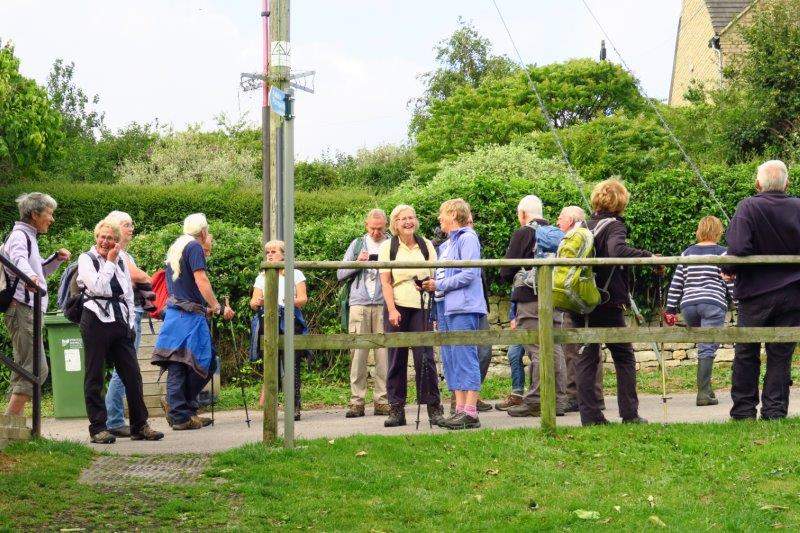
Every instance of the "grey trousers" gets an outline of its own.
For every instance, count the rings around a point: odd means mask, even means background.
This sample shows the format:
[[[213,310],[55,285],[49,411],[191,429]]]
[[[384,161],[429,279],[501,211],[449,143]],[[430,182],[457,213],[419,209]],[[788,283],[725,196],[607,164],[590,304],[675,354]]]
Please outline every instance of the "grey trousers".
[[[554,347],[554,362],[556,393],[556,403],[558,408],[565,408],[567,403],[566,387],[567,383],[567,372],[563,346],[556,343]],[[539,386],[540,377],[539,370],[539,345],[526,345],[525,349],[531,360],[529,367],[531,383],[531,387],[523,397],[524,404],[537,405],[541,402]],[[517,304],[517,311],[516,320],[518,328],[528,330],[538,330],[538,302],[521,302]],[[563,323],[566,313],[555,309],[553,314],[554,328],[564,328]]]
[[[576,381],[575,364],[581,345],[579,344],[565,344],[563,349],[565,357],[567,377],[566,394],[572,400],[577,401],[578,395]],[[598,401],[602,401],[604,396],[603,383],[604,366],[602,363],[598,364],[596,376],[595,390]],[[576,325],[574,316],[570,313],[565,313],[563,323],[563,328],[568,328],[583,327],[582,323]]]

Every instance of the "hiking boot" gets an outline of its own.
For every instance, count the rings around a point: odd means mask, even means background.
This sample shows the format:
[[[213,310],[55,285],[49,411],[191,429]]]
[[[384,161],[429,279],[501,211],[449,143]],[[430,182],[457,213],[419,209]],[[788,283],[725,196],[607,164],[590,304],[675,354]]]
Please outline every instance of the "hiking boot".
[[[703,406],[716,405],[720,402],[716,398],[711,387],[711,378],[714,360],[713,358],[701,358],[698,360],[697,373],[697,389],[696,406]]]
[[[391,405],[390,408],[390,413],[388,417],[384,422],[384,427],[393,427],[402,426],[406,425],[406,421],[404,407],[403,405]]]
[[[126,438],[131,437],[131,429],[129,425],[124,425],[114,428],[108,428],[107,431],[116,437],[122,438]]]
[[[593,420],[582,422],[582,426],[586,427],[588,426],[609,425],[610,423],[607,419],[603,418],[598,420]]]
[[[159,399],[162,408],[164,412],[165,417],[168,424],[171,428],[173,426],[174,422],[173,418],[169,415],[170,408],[166,396],[161,396]]]
[[[191,418],[199,420],[202,425],[202,427],[206,427],[213,424],[213,420],[211,418],[207,417],[203,417],[195,415]]]
[[[365,416],[365,409],[363,405],[353,405],[351,404],[348,409],[345,415],[346,418],[356,418]]]
[[[90,440],[92,443],[105,444],[111,444],[116,441],[116,437],[107,430],[103,430],[91,436]]]
[[[440,402],[436,404],[432,405],[431,404],[427,405],[427,410],[429,419],[431,426],[438,425],[436,426],[441,426],[445,419],[443,414],[444,410]]]
[[[198,417],[194,416],[184,422],[180,423],[173,423],[172,429],[177,431],[186,430],[195,430],[203,428],[203,423]]]
[[[466,414],[466,412],[461,412],[445,421],[444,423],[444,427],[451,430],[456,430],[480,428],[481,426],[479,419]]]
[[[564,409],[565,412],[578,412],[579,410],[579,404],[577,399],[573,398],[569,398],[567,401],[567,404]]]
[[[484,401],[479,397],[477,400],[476,407],[478,412],[485,412],[490,411],[493,409],[492,405]]]
[[[628,419],[623,419],[622,422],[624,424],[648,424],[647,420],[637,415],[636,417]]]
[[[131,440],[139,440],[156,441],[161,440],[165,435],[161,432],[153,430],[148,424],[145,424],[139,431],[130,435]]]
[[[541,415],[541,409],[539,404],[530,404],[522,403],[521,405],[510,407],[507,411],[508,415],[514,417],[537,417]]]
[[[503,411],[507,411],[511,407],[522,405],[523,401],[522,395],[514,393],[512,393],[507,396],[507,398],[501,402],[496,403],[494,407],[498,410]]]
[[[382,403],[374,403],[374,416],[387,416],[390,412],[390,408],[388,404]]]

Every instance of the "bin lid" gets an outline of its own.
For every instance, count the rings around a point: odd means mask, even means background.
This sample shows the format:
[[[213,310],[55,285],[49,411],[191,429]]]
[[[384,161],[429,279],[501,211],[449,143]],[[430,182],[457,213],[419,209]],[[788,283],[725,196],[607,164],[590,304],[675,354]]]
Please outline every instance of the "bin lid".
[[[43,320],[45,326],[62,325],[69,325],[76,326],[68,319],[60,312],[49,312],[44,315]]]

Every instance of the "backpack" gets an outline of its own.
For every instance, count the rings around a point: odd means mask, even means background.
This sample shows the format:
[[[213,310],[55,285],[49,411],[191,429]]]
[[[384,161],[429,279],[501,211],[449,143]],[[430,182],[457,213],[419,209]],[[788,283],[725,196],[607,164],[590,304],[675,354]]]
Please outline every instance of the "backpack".
[[[547,225],[540,225],[535,221],[531,221],[527,226],[532,228],[535,233],[533,254],[535,259],[538,259],[555,256],[564,234],[557,226]],[[516,274],[513,281],[512,289],[522,287],[527,287],[533,290],[534,294],[538,293],[537,282],[537,268],[535,266],[527,270],[522,267]]]
[[[11,303],[19,283],[19,278],[6,273],[5,267],[0,266],[0,312],[6,312]],[[28,255],[29,259],[32,252],[32,245],[29,237],[26,233],[22,232],[25,235]],[[6,256],[5,249],[7,238],[0,247],[0,254]],[[30,297],[27,291],[25,291],[26,304]],[[14,278],[10,284],[9,281],[10,277]]]
[[[163,315],[169,296],[166,280],[166,273],[164,269],[161,269],[154,273],[151,279],[152,289],[156,297],[154,303],[155,309],[149,312],[149,316],[152,318],[159,319],[163,318]]]
[[[338,306],[340,318],[340,322],[342,329],[345,333],[349,333],[349,314],[350,310],[349,297],[352,285],[359,280],[364,270],[358,272],[345,280],[339,290],[337,297]],[[354,256],[357,257],[361,252],[365,246],[364,237],[361,237],[354,240]]]
[[[425,261],[429,260],[429,250],[426,242],[424,238],[415,234],[414,233],[414,238],[422,254]],[[390,243],[390,248],[389,261],[395,261],[399,248],[400,242],[398,236],[392,236]]]
[[[83,308],[85,302],[90,300],[107,302],[119,298],[114,297],[92,296],[87,297],[85,294],[85,289],[79,285],[77,280],[78,274],[78,261],[69,264],[63,273],[59,285],[58,304],[64,315],[71,322],[77,324],[81,322]],[[99,259],[92,252],[86,252],[90,258],[96,271],[100,271]],[[124,260],[118,257],[118,265],[125,272]]]
[[[602,302],[604,293],[607,300],[607,290],[613,275],[613,269],[602,289],[598,289],[596,284],[595,275],[591,266],[556,266],[553,271],[553,307],[584,315],[590,313]],[[564,236],[557,250],[556,257],[563,258],[586,258],[595,256],[594,240],[614,219],[602,219],[592,231],[582,226],[571,230]]]

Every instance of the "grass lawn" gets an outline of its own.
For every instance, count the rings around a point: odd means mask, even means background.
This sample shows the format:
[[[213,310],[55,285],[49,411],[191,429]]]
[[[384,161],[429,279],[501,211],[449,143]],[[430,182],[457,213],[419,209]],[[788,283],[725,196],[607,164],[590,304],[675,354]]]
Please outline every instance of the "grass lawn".
[[[372,531],[488,529],[510,531],[548,529],[642,530],[663,527],[674,530],[766,530],[776,528],[800,529],[800,460],[796,451],[800,419],[779,422],[752,422],[705,425],[621,426],[561,429],[554,440],[530,430],[480,431],[396,437],[361,437],[303,442],[294,451],[251,445],[216,455],[197,486],[120,486],[117,491],[76,484],[77,475],[91,461],[92,452],[78,445],[44,441],[13,445],[0,455],[0,528],[29,529],[85,528],[90,529],[198,529],[224,526],[233,529],[295,529]]]

